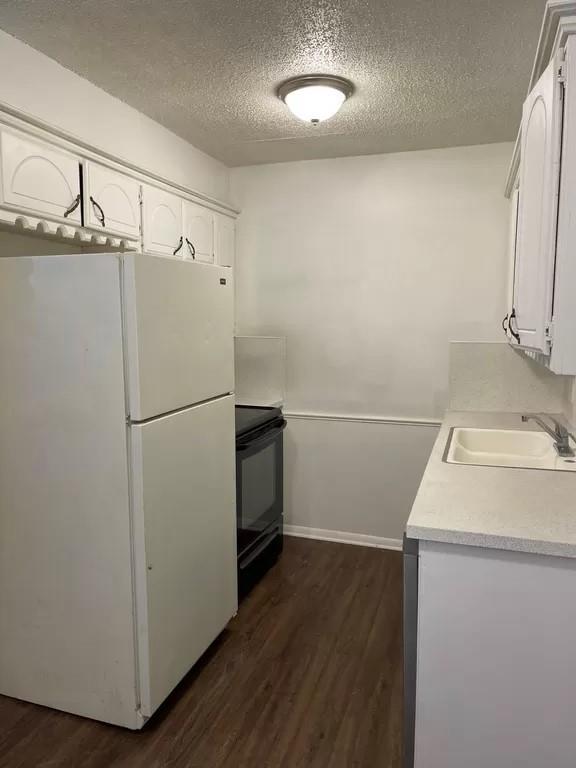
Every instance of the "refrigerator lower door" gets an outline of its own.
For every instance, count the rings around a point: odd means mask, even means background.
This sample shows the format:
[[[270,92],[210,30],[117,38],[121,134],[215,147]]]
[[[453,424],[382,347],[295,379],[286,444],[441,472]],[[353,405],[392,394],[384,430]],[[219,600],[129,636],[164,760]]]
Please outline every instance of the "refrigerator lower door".
[[[233,314],[233,288],[229,269],[195,262],[143,254],[125,254],[123,258],[123,300],[128,368],[129,413],[132,421],[141,421],[234,391]]]
[[[227,396],[131,428],[136,585],[141,707],[143,716],[150,716],[224,628],[237,609],[234,404],[233,396]]]

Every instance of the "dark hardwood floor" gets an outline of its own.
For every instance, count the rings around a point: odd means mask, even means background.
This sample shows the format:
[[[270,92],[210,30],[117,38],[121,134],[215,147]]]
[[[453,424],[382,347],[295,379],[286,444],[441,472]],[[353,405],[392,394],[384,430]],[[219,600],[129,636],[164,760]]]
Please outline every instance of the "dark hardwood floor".
[[[132,732],[6,698],[0,697],[0,768],[337,768],[400,768],[402,739],[401,554],[347,545],[287,538],[282,559],[241,605],[238,616],[142,731]]]

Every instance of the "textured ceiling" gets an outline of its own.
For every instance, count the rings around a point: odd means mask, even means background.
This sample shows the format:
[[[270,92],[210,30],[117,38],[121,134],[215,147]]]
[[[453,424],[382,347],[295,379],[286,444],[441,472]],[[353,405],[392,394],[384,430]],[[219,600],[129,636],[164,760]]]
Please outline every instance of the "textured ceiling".
[[[514,140],[529,77],[545,0],[11,0],[0,0],[0,27],[153,118],[212,155],[231,165],[374,153]],[[295,120],[274,94],[278,83],[290,76],[319,72],[341,75],[353,80],[357,91],[335,118],[315,128]]]

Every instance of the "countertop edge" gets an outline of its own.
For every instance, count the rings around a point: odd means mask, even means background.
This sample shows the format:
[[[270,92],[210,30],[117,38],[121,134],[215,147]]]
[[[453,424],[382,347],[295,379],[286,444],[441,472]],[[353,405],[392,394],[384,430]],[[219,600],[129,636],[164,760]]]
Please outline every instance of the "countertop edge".
[[[489,549],[519,552],[529,554],[539,554],[560,557],[576,558],[576,546],[562,542],[548,542],[536,539],[525,539],[506,537],[495,534],[486,534],[463,531],[459,532],[454,530],[423,527],[408,525],[406,529],[406,537],[436,543],[451,544]]]
[[[511,514],[510,525],[502,524],[494,516],[494,498],[484,495],[491,513],[485,514],[472,499],[483,478],[472,466],[466,468],[466,475],[453,480],[451,467],[460,467],[443,462],[445,446],[451,427],[458,426],[508,428],[512,419],[516,429],[520,414],[506,413],[447,411],[428,461],[405,528],[406,536],[416,540],[557,557],[576,558],[576,511],[572,514],[576,488],[573,483],[576,477],[568,478],[572,473],[550,472],[545,475],[557,476],[557,481],[546,480],[545,491],[553,490],[552,497],[546,497],[540,524],[535,524],[531,531],[526,525],[526,519],[530,520],[530,514],[525,514],[528,501],[526,494],[530,489],[519,474],[513,477],[514,468],[509,475],[504,467],[478,468],[481,472],[489,469],[507,473],[508,480],[502,483],[492,476],[492,484],[502,488],[502,515]],[[542,488],[539,482],[537,490],[532,480],[532,493]],[[463,514],[454,511],[462,508]],[[511,503],[512,496],[517,503]]]

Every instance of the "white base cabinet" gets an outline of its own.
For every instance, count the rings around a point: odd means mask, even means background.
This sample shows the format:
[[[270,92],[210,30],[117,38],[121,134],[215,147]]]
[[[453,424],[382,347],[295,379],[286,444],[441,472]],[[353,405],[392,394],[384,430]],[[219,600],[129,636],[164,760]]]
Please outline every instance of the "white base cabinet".
[[[576,709],[576,560],[571,559],[433,543],[420,541],[418,590],[417,665],[414,768],[568,768],[576,763],[576,732],[574,717]]]

